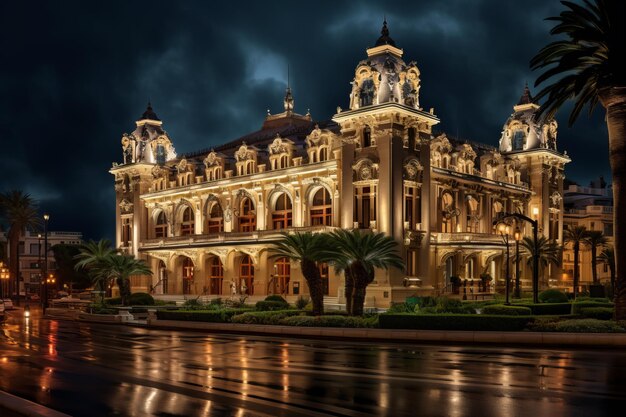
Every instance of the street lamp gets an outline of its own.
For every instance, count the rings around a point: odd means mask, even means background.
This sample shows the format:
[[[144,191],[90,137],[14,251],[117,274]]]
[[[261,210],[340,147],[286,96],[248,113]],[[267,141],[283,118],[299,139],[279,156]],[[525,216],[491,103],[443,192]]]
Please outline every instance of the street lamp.
[[[47,280],[48,272],[48,222],[50,218],[49,214],[43,214],[44,222],[44,269],[43,267],[44,273],[43,278]],[[42,314],[45,315],[46,308],[48,307],[48,296],[47,287],[46,283],[42,282]]]
[[[509,244],[510,230],[510,226],[503,222],[498,224],[498,230],[506,246],[506,258],[505,297],[505,305],[510,305],[510,265],[509,267],[510,259]]]
[[[8,281],[10,277],[9,269],[5,267],[4,263],[0,260],[0,288],[1,298],[6,298],[6,294],[8,291]]]
[[[521,298],[520,283],[519,256],[519,244],[522,237],[522,234],[519,226],[516,226],[514,234],[514,238],[516,242],[515,266],[515,285],[514,298]]]

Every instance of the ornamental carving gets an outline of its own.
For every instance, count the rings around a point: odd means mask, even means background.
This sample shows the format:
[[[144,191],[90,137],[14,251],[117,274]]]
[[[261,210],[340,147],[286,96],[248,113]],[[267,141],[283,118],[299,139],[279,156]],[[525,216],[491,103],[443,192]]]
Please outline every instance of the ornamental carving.
[[[414,181],[421,181],[421,172],[423,171],[423,167],[418,160],[413,159],[406,163],[404,168],[406,175],[406,179]]]
[[[185,157],[176,165],[177,172],[180,173],[186,172],[191,170],[191,164],[188,163]]]
[[[119,206],[121,210],[122,213],[132,213],[133,211],[133,203],[129,202],[127,199],[123,199],[119,204]]]
[[[206,168],[208,168],[211,166],[217,165],[218,163],[217,154],[215,151],[211,151],[203,161]]]
[[[277,136],[269,147],[270,153],[271,155],[282,154],[287,152],[287,149],[285,145],[279,135],[277,135]]]
[[[559,207],[562,200],[562,197],[560,193],[556,191],[552,193],[552,194],[550,197],[551,206],[553,207]]]
[[[252,151],[250,151],[248,147],[244,142],[235,153],[234,155],[237,162],[240,162],[252,159]]]

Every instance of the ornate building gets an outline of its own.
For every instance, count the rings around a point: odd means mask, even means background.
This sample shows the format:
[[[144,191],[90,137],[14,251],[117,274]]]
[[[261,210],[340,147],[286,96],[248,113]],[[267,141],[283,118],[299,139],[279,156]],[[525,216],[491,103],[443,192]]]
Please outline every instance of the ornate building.
[[[499,148],[468,142],[432,130],[440,122],[432,108],[425,112],[419,98],[421,83],[420,72],[415,62],[406,63],[385,25],[374,47],[367,49],[367,57],[357,64],[347,110],[338,109],[331,121],[315,122],[310,115],[295,114],[292,92],[287,88],[283,113],[267,116],[260,130],[210,150],[177,155],[161,121],[150,106],[137,122],[135,132],[122,136],[123,160],[109,171],[115,176],[117,232],[117,246],[148,261],[155,276],[132,282],[135,287],[152,290],[155,294],[230,294],[232,288],[253,296],[279,293],[292,296],[308,292],[298,265],[285,259],[268,259],[268,249],[284,230],[323,232],[338,228],[354,228],[384,232],[399,242],[408,270],[377,271],[376,281],[368,288],[367,304],[381,307],[415,293],[432,294],[448,291],[451,277],[476,279],[485,272],[503,280],[503,241],[492,226],[499,213],[519,211],[540,220],[543,235],[561,241],[563,218],[563,169],[569,158],[556,150],[557,126],[555,120],[539,126],[532,118],[537,108],[527,87],[510,118],[505,123]],[[321,268],[328,296],[341,298],[342,279],[324,264]]]

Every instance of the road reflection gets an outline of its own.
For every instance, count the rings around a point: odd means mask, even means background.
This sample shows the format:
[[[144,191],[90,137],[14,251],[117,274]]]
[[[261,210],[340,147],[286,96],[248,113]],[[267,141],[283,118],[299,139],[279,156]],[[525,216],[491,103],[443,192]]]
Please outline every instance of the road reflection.
[[[0,389],[4,390],[76,416],[413,416],[521,416],[602,415],[613,407],[624,406],[626,354],[616,351],[550,350],[485,347],[423,346],[298,340],[157,330],[113,325],[97,325],[67,321],[43,320],[34,307],[28,321],[15,311],[0,332]]]

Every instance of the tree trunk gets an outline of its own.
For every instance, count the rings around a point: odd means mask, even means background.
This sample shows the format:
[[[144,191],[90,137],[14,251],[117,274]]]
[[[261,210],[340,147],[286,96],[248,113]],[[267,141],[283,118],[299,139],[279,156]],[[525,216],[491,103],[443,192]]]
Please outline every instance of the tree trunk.
[[[323,292],[321,279],[318,267],[314,262],[307,260],[303,260],[301,263],[302,273],[307,282],[311,298],[313,315],[318,316],[322,315],[324,310],[323,303]]]
[[[346,301],[346,311],[349,315],[353,315],[353,308],[354,286],[354,279],[349,269],[344,272],[345,282],[344,294]]]
[[[598,284],[597,273],[597,258],[596,254],[597,248],[596,246],[592,246],[591,250],[592,262],[592,270],[593,284],[596,285]]]
[[[613,181],[614,214],[614,245],[616,278],[615,293],[615,320],[626,320],[626,276],[624,263],[626,259],[626,201],[624,193],[626,193],[626,87],[614,87],[601,91],[600,99],[607,112],[606,116],[608,129],[610,161]]]
[[[366,287],[362,286],[363,285],[359,285],[354,288],[352,312],[354,316],[362,316],[364,309],[364,304],[366,292]]]
[[[579,275],[579,243],[577,242],[575,243],[574,244],[574,262],[573,285],[573,299],[575,300],[577,296],[578,291]]]

